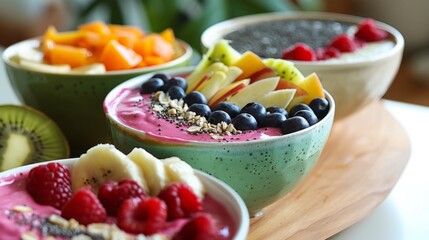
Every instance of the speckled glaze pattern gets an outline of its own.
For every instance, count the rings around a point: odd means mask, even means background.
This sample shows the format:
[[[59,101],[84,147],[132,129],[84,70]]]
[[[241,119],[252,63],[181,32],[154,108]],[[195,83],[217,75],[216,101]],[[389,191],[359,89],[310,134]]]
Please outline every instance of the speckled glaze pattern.
[[[103,101],[108,92],[121,83],[133,77],[152,71],[157,71],[168,68],[188,65],[190,61],[190,54],[173,65],[167,65],[164,67],[154,68],[149,71],[144,70],[118,71],[114,73],[88,75],[90,74],[56,74],[32,71],[23,68],[17,64],[9,60],[11,56],[15,55],[18,49],[24,48],[35,47],[37,42],[36,40],[28,40],[12,46],[4,51],[3,58],[7,74],[12,87],[22,103],[33,107],[41,111],[53,119],[61,128],[69,142],[72,151],[72,155],[78,156],[91,147],[99,143],[104,143],[111,142],[109,131],[105,118],[103,108]]]
[[[114,145],[123,152],[129,152],[135,147],[142,147],[157,157],[162,158],[177,156],[194,167],[220,179],[235,189],[244,200],[251,215],[255,215],[259,211],[289,193],[313,168],[320,156],[328,137],[333,123],[335,108],[335,104],[331,96],[327,93],[327,97],[331,105],[330,111],[326,117],[318,123],[304,130],[291,134],[261,140],[237,142],[214,143],[192,142],[182,144],[162,142],[150,138],[142,132],[125,126],[116,119],[106,114],[110,127]],[[122,86],[118,86],[114,91],[121,87],[132,87],[125,82]],[[136,86],[136,81],[132,84]]]

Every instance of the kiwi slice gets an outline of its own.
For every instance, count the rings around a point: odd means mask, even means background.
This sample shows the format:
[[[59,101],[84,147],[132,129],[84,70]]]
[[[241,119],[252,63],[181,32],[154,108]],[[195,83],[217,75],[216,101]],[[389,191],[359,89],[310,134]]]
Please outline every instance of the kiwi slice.
[[[0,172],[5,170],[29,164],[51,160],[67,158],[69,155],[69,148],[67,140],[58,126],[48,117],[42,113],[28,106],[10,105],[0,105]]]

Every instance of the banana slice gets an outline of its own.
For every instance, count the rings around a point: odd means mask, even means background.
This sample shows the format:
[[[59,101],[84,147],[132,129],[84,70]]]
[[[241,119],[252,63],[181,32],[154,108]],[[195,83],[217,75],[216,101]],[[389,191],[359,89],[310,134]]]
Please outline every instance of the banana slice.
[[[177,157],[172,157],[161,160],[164,163],[165,169],[170,180],[170,182],[182,182],[188,184],[193,190],[196,195],[202,199],[204,196],[205,190],[204,186],[198,177],[194,174],[194,170],[189,164],[182,160]]]
[[[164,165],[160,160],[145,150],[141,148],[134,148],[128,155],[129,158],[140,167],[143,173],[148,186],[149,191],[150,195],[155,196],[166,186],[169,181]]]
[[[147,184],[144,179],[143,174],[140,168],[124,154],[118,150],[112,144],[100,144],[88,150],[86,154],[81,155],[80,159],[74,164],[71,175],[72,185],[73,192],[84,186],[91,185],[96,193],[101,184],[109,180],[118,181],[125,179],[130,179],[135,181],[141,185],[143,189],[147,192],[148,190]]]

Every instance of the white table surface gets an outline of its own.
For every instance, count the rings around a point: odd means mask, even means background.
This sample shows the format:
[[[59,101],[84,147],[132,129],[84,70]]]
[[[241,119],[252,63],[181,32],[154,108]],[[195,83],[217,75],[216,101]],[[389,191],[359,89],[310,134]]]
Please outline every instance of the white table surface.
[[[330,238],[330,240],[429,240],[429,108],[427,107],[387,100],[383,100],[386,108],[402,125],[408,134],[411,142],[411,156],[408,164],[404,172],[399,181],[385,201],[378,207],[367,217],[345,230]],[[3,62],[0,65],[0,104],[10,103],[15,104],[20,104],[9,83],[5,73]]]

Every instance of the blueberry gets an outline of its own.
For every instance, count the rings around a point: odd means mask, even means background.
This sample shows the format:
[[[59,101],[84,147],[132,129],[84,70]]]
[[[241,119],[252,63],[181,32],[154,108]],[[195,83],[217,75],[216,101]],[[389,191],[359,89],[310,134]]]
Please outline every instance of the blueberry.
[[[246,105],[241,109],[240,113],[248,113],[254,117],[257,121],[259,125],[266,114],[266,110],[264,106],[258,103],[252,102],[253,103],[249,103]]]
[[[190,106],[188,110],[194,112],[198,115],[206,118],[207,119],[209,118],[211,114],[211,110],[208,105],[199,103],[195,103]]]
[[[311,126],[317,123],[318,122],[318,118],[317,117],[314,113],[313,111],[309,110],[300,110],[293,115],[295,116],[299,116],[305,118],[309,124]]]
[[[284,115],[285,115],[286,118],[288,118],[288,114],[287,110],[281,107],[268,107],[266,110],[268,114],[268,112],[271,113],[280,113]]]
[[[213,111],[208,120],[210,122],[208,123],[217,124],[222,122],[226,122],[228,124],[232,123],[231,122],[231,116],[230,118],[229,114],[222,110],[215,110],[217,111]]]
[[[327,114],[329,110],[329,102],[324,98],[315,98],[309,103],[309,107],[311,108],[318,118],[320,120],[324,118]]]
[[[251,115],[247,113],[240,113],[240,114],[233,118],[232,122],[236,130],[254,130],[258,128],[258,125],[256,119]]]
[[[286,120],[286,116],[284,114],[277,112],[273,112],[275,113],[271,113],[264,116],[260,125],[262,126],[260,127],[273,127],[280,128],[282,123],[282,122]]]
[[[158,78],[152,78],[142,84],[140,89],[140,93],[142,94],[146,94],[155,92],[161,90],[164,85],[164,83],[162,79]]]
[[[240,112],[240,107],[237,105],[232,103],[226,102],[221,102],[217,104],[216,104],[214,108],[213,107],[214,111],[219,110],[226,111],[224,112],[228,113],[231,119],[238,115]]]
[[[193,91],[189,93],[183,98],[185,103],[189,106],[196,103],[207,104],[207,100],[204,95],[197,91]]]
[[[298,116],[294,116],[294,117],[289,118],[284,121],[281,126],[281,130],[283,134],[287,134],[295,132],[309,127],[309,122],[308,124],[307,120],[302,117]]]
[[[153,75],[152,78],[161,78],[159,79],[163,80],[164,83],[168,81],[171,77],[169,74],[163,73],[157,73]]]
[[[185,92],[187,89],[187,84],[186,80],[182,77],[173,77],[171,78],[165,82],[164,87],[164,91],[166,92],[173,86],[178,86],[182,88]]]
[[[170,97],[170,99],[181,99],[185,97],[186,95],[184,89],[178,86],[173,86],[169,88],[168,92],[167,92]]]
[[[290,116],[294,116],[294,115],[297,111],[304,110],[311,110],[311,109],[308,105],[301,103],[295,105],[290,109],[289,114]]]

